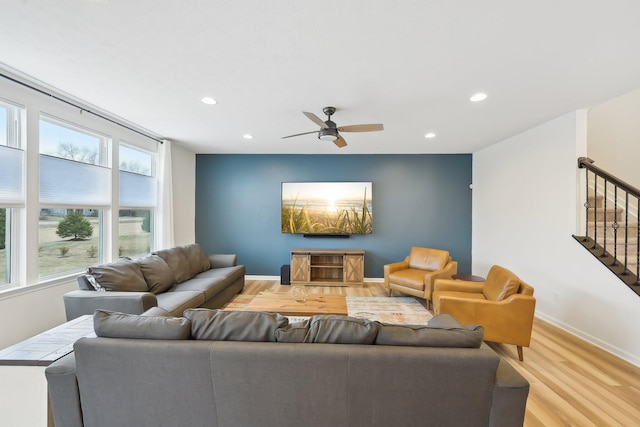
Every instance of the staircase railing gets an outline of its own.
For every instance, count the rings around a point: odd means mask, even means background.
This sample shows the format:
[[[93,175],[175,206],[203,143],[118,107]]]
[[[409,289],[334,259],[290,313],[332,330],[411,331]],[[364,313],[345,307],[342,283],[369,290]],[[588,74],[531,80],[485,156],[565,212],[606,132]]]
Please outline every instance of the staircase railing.
[[[577,167],[586,169],[585,178],[585,232],[583,236],[572,236],[637,294],[640,295],[640,249],[638,245],[640,241],[640,228],[638,222],[640,215],[640,190],[593,165],[594,161],[586,157],[579,157]]]

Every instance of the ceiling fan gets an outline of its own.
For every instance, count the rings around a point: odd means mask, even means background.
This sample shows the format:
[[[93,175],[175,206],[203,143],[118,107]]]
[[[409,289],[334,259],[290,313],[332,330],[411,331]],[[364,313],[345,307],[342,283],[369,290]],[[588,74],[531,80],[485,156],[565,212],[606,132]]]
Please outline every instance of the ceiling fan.
[[[344,126],[337,127],[336,123],[331,120],[331,116],[335,113],[336,109],[335,107],[326,107],[322,110],[327,116],[327,120],[324,121],[314,114],[309,112],[303,112],[303,114],[316,124],[320,126],[320,130],[316,131],[306,132],[282,137],[282,139],[315,133],[318,132],[318,139],[323,140],[333,141],[340,149],[348,144],[338,132],[362,132],[379,131],[383,130],[383,124],[364,124]]]

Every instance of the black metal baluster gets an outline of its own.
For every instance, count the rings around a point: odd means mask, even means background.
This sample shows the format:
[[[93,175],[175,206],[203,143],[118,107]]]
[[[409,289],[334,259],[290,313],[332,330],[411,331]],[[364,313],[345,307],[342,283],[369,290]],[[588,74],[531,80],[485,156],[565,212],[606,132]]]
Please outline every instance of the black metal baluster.
[[[614,184],[614,220],[612,224],[613,232],[613,261],[612,266],[618,266],[617,253],[617,235],[619,226],[617,212],[617,196],[618,186]]]
[[[602,253],[600,256],[604,258],[606,255],[607,231],[606,227],[607,217],[607,187],[608,181],[605,177],[604,181],[603,198],[604,202],[603,207],[603,217],[602,221],[603,225],[603,236]]]
[[[598,208],[597,199],[597,180],[598,176],[594,172],[594,188],[593,205],[594,203],[593,212],[593,217],[594,235],[594,239],[593,237],[594,242],[593,249],[597,248],[596,247],[597,235],[597,206]]]
[[[628,215],[629,209],[629,193],[625,191],[625,224],[624,247],[624,266],[623,275],[628,275],[628,270],[627,268],[628,264],[628,242],[629,226],[628,221],[629,213]]]
[[[588,192],[589,184],[588,186],[589,178],[589,170],[585,168],[585,200],[584,204],[585,210],[585,234],[582,240],[583,242],[587,242],[589,239],[589,214],[590,204],[588,199],[589,195]],[[596,176],[594,172],[594,177]]]

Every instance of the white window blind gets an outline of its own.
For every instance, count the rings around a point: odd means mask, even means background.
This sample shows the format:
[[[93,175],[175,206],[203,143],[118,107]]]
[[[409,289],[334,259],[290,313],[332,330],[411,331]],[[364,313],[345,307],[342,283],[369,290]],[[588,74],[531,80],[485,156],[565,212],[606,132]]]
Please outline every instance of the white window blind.
[[[119,171],[119,207],[154,208],[157,206],[157,181],[155,177],[148,176],[124,171]]]
[[[0,206],[9,207],[20,207],[24,206],[24,151],[20,149],[4,146],[0,146]]]
[[[110,169],[104,167],[46,155],[40,155],[40,203],[61,206],[104,207],[111,205],[110,190]]]

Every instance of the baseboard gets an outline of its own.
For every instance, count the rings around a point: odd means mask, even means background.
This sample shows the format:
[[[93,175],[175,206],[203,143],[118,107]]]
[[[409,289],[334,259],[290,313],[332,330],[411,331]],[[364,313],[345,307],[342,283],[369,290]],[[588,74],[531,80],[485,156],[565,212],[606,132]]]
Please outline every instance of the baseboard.
[[[589,334],[575,328],[555,318],[536,311],[536,317],[565,331],[605,351],[638,367],[640,367],[640,356],[632,354],[626,351],[601,340]]]

